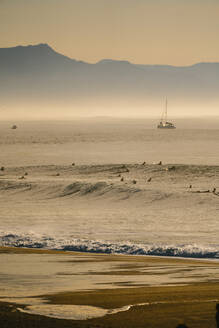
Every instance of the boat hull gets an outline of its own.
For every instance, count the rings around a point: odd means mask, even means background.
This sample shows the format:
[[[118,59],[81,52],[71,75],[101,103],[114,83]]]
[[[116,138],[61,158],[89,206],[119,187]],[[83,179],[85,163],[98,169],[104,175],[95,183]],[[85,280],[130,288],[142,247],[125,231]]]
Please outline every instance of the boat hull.
[[[176,129],[176,127],[174,126],[164,126],[158,125],[157,128],[160,129]]]

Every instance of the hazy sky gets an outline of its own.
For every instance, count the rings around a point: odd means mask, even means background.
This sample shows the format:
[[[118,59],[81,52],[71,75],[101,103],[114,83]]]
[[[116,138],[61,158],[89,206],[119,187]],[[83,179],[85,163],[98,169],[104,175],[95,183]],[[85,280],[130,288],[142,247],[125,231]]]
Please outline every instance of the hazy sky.
[[[104,58],[125,59],[135,63],[150,64],[190,65],[196,62],[207,61],[219,61],[219,0],[0,0],[0,47],[10,47],[20,44],[25,45],[30,44],[47,43],[52,46],[55,50],[73,58],[91,62],[95,62]]]

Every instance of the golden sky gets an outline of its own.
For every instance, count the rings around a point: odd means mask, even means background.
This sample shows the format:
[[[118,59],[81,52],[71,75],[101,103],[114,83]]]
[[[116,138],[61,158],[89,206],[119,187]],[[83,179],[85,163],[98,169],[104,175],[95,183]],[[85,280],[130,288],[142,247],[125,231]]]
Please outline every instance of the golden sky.
[[[0,47],[7,47],[30,44],[47,43],[57,51],[72,58],[89,62],[96,62],[104,58],[122,59],[141,64],[155,64],[188,65],[198,62],[208,61],[210,62],[219,61],[219,0],[0,0]]]

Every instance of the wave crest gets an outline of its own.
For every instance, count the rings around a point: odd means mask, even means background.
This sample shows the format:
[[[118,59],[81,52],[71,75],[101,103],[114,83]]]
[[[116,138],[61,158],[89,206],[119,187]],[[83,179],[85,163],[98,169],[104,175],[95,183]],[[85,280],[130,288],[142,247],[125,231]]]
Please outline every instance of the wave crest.
[[[26,235],[9,233],[8,234],[2,233],[0,235],[0,245],[8,247],[18,247],[47,249],[68,251],[89,252],[93,253],[116,254],[139,255],[167,256],[193,258],[208,258],[215,259],[219,258],[219,247],[206,247],[199,245],[155,245],[126,243],[106,242],[97,240],[79,239],[72,238],[64,239],[56,238],[44,235],[40,236],[33,234]]]

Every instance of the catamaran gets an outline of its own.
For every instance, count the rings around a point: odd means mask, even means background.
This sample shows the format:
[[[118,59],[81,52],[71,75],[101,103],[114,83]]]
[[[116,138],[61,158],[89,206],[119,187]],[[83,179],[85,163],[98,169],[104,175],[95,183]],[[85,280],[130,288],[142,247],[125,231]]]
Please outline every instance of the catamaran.
[[[174,129],[176,128],[173,123],[167,121],[167,108],[168,102],[166,97],[165,106],[165,108],[162,114],[160,123],[158,124],[157,128],[162,129]]]

